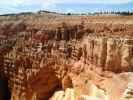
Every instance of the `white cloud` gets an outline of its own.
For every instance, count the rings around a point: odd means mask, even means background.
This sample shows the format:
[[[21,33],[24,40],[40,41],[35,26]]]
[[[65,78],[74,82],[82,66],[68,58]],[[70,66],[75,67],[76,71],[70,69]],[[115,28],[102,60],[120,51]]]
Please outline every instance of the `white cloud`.
[[[84,4],[82,3],[87,4],[95,3],[98,4],[120,4],[132,2],[133,0],[56,0],[56,3],[80,3]]]
[[[25,6],[32,5],[41,5],[39,6],[43,5],[47,5],[46,6],[54,3],[51,2],[54,0],[0,0],[0,5],[5,5],[9,6],[7,5],[12,6],[25,5]]]
[[[37,4],[41,6],[47,6],[55,4],[59,4],[70,3],[74,4],[72,3],[80,3],[84,4],[82,3],[87,4],[94,3],[98,3],[103,4],[101,3],[106,4],[120,4],[132,2],[133,0],[0,0],[0,5],[7,5],[11,6],[26,5],[33,5]]]
[[[54,1],[52,0],[0,0],[0,14],[7,13],[17,12],[30,11],[36,11],[42,9],[46,9],[55,7],[55,3],[51,1]],[[26,7],[28,8],[25,8]]]

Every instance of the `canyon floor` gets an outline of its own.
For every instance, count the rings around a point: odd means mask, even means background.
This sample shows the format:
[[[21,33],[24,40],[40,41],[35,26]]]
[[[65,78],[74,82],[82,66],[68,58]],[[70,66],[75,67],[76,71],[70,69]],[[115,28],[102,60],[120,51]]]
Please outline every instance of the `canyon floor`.
[[[52,12],[40,11],[42,12],[30,13],[26,13],[3,15],[0,16],[0,100],[133,100],[133,16],[111,15],[103,16],[105,15],[68,15]],[[8,98],[6,98],[8,93]]]

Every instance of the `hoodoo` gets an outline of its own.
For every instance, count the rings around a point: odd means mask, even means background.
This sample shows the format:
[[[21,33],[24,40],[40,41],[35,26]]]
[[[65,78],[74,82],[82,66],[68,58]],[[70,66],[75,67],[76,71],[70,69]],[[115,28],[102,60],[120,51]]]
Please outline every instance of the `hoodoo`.
[[[13,15],[0,16],[0,75],[0,100],[133,100],[132,86],[133,80],[133,37],[133,25],[132,16],[107,16],[101,15],[97,16],[79,15],[68,15],[56,13],[48,12],[39,12],[37,13],[25,13]]]

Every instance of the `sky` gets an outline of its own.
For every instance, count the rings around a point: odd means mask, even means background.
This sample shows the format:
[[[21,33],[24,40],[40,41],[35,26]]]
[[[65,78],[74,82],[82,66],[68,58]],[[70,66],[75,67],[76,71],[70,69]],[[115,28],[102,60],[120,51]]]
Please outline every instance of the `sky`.
[[[72,12],[74,13],[79,12],[79,13],[84,12],[90,12],[107,11],[133,11],[133,0],[0,0],[0,14],[15,13],[24,12],[28,12],[30,11],[35,12],[41,10],[45,10],[61,12],[65,13]]]

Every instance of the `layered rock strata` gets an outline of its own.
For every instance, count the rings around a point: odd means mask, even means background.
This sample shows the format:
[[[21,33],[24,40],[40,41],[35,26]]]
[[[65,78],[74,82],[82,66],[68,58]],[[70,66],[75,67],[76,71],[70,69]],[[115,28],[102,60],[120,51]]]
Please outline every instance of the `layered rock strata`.
[[[85,53],[84,56],[86,61],[91,61],[89,62],[93,63],[98,66],[103,68],[103,70],[109,70],[115,72],[128,71],[132,71],[133,69],[133,56],[132,58],[133,52],[133,39],[122,38],[118,37],[100,37],[92,36],[88,36],[88,38],[84,39],[83,40],[83,47],[85,48],[84,53]]]

